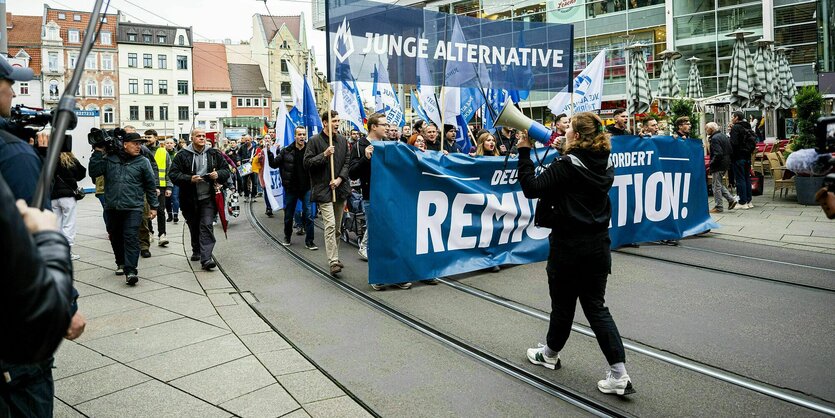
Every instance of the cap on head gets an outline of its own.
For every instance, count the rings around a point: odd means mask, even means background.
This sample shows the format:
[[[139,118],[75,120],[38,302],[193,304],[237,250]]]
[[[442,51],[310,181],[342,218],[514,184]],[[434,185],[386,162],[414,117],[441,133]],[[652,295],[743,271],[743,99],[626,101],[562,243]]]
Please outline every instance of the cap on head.
[[[143,142],[145,141],[143,137],[139,134],[135,132],[131,132],[126,134],[123,140],[123,142]]]
[[[2,59],[0,59],[0,78],[9,80],[14,81],[31,81],[34,77],[33,70],[29,68],[16,68],[11,65],[5,57]]]

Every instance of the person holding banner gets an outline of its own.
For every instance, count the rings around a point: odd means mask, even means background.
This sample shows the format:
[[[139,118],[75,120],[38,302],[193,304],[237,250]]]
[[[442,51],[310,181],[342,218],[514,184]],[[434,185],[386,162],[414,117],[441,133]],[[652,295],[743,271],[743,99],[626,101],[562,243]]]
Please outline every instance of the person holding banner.
[[[628,117],[626,110],[622,108],[615,109],[613,116],[616,123],[607,127],[607,131],[613,136],[631,135],[632,133],[627,129]]]
[[[315,250],[319,249],[314,243],[314,228],[310,210],[310,176],[304,166],[304,157],[306,150],[306,129],[301,126],[294,129],[294,143],[281,149],[277,156],[268,150],[269,167],[280,169],[281,180],[284,188],[284,240],[280,243],[285,246],[290,246],[296,207],[301,201],[301,222],[306,233],[305,242],[305,247],[310,250]]]
[[[311,201],[318,203],[324,225],[324,240],[331,274],[335,275],[341,272],[344,266],[339,260],[338,247],[338,238],[341,234],[340,230],[342,217],[347,197],[350,193],[350,185],[348,169],[349,152],[347,140],[336,132],[341,121],[336,110],[323,111],[321,115],[323,127],[322,132],[310,138],[306,148],[303,162],[304,166],[309,172],[311,183]]]
[[[555,370],[561,367],[559,352],[564,346],[571,332],[576,304],[578,299],[610,367],[605,379],[598,381],[598,388],[602,393],[624,395],[635,392],[625,368],[625,354],[620,334],[605,302],[605,292],[607,277],[611,272],[610,238],[608,228],[611,217],[611,204],[608,194],[614,180],[614,169],[609,159],[611,148],[610,137],[601,119],[593,113],[583,112],[574,116],[566,133],[565,154],[547,167],[539,176],[535,176],[535,165],[530,156],[532,144],[524,138],[518,142],[519,160],[518,168],[519,182],[526,198],[540,200],[536,207],[535,222],[537,226],[552,228],[549,238],[550,250],[546,269],[552,308],[545,346],[527,349],[527,357],[531,363]]]
[[[644,119],[643,128],[640,136],[649,137],[658,135],[659,126],[658,125],[658,121],[653,117],[649,117]]]
[[[457,130],[455,125],[444,125],[444,135],[445,141],[444,146],[444,150],[450,153],[461,153],[461,149],[456,141]]]
[[[496,145],[496,139],[489,131],[483,130],[478,133],[477,141],[477,147],[474,156],[501,156]],[[527,134],[523,135],[519,135],[520,140],[524,139],[527,142]]]
[[[433,122],[428,124],[424,124],[421,133],[426,143],[426,147],[428,150],[439,151],[441,150],[441,145],[438,139],[438,130],[437,126]]]
[[[545,146],[549,146],[561,152],[564,139],[565,133],[569,125],[569,118],[565,113],[561,113],[555,117],[554,131],[551,140]]]

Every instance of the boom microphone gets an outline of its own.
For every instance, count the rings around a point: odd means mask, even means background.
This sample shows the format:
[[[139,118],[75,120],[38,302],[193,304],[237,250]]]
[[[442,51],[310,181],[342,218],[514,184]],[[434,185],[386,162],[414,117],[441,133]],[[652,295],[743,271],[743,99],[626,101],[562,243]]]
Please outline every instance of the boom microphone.
[[[505,104],[504,107],[496,119],[494,125],[511,127],[520,130],[526,130],[529,137],[544,144],[550,141],[552,132],[545,126],[527,117],[508,99]]]

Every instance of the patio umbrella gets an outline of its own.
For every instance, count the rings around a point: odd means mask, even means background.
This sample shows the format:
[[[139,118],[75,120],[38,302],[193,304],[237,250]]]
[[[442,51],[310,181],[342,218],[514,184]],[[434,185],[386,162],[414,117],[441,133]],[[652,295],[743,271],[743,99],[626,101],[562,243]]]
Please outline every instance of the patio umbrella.
[[[681,54],[676,51],[666,50],[660,53],[664,60],[659,82],[659,96],[666,97],[677,97],[681,95],[681,90],[676,71],[674,60],[680,58]],[[659,109],[665,112],[669,112],[671,101],[670,99],[659,99]]]
[[[755,66],[757,77],[760,83],[760,91],[757,100],[757,104],[762,108],[774,108],[777,104],[779,86],[777,84],[777,70],[771,45],[774,42],[761,39],[755,42],[758,44],[757,51],[755,55]]]
[[[645,45],[637,43],[627,48],[630,55],[630,66],[627,81],[629,87],[628,104],[627,112],[631,115],[648,111],[652,102],[652,97],[647,69],[646,60],[643,49]]]
[[[778,79],[780,93],[777,108],[790,109],[793,105],[795,96],[797,92],[792,73],[787,60],[786,53],[789,49],[789,48],[782,47],[777,49],[777,57]]]
[[[227,231],[228,227],[228,221],[226,217],[226,211],[223,192],[220,184],[216,183],[214,184],[215,192],[215,202],[217,211],[224,233],[225,237],[228,239]]]
[[[731,97],[731,105],[736,108],[743,108],[751,105],[751,100],[755,98],[759,85],[757,80],[752,57],[748,50],[744,36],[754,33],[738,30],[726,36],[735,37],[735,39],[728,80],[727,89]]]
[[[687,59],[691,63],[689,72],[687,90],[687,96],[695,99],[704,97],[703,89],[698,68],[697,67],[696,63],[702,59],[694,56]]]

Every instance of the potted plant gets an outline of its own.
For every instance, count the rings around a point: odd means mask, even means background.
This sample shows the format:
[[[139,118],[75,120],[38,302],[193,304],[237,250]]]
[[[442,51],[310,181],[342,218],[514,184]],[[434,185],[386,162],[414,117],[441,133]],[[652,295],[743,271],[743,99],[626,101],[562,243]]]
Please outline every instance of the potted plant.
[[[814,86],[806,86],[799,91],[795,98],[795,103],[797,111],[797,136],[791,140],[787,149],[787,154],[805,149],[814,149],[816,145],[815,130],[816,121],[820,116],[824,101],[823,97]],[[805,170],[796,172],[795,183],[797,194],[798,203],[805,205],[816,205],[814,194],[823,186],[824,177]]]

